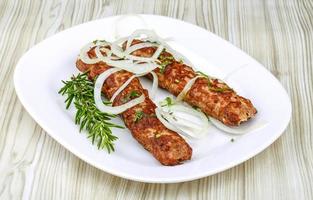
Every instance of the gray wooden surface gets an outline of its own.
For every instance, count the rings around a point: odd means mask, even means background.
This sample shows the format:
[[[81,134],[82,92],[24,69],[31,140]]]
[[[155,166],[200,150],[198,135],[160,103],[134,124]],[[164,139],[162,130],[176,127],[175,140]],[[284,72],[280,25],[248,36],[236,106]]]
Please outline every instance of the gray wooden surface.
[[[249,0],[227,1],[217,0],[207,1],[195,0],[171,1],[129,0],[103,1],[45,0],[41,1],[23,0],[0,0],[0,168],[0,199],[167,199],[309,199],[313,199],[313,114],[313,83],[312,79],[313,29],[313,1],[282,0],[278,1],[271,0],[263,1]],[[46,134],[27,113],[18,100],[13,87],[13,72],[18,59],[32,46],[55,33],[75,25],[94,19],[124,13],[146,13],[164,15],[184,20],[198,25],[224,38],[245,51],[267,67],[281,82],[291,97],[293,108],[293,115],[289,127],[279,139],[262,153],[240,165],[221,173],[195,181],[176,184],[146,184],[122,179],[103,172],[87,164],[69,152]]]

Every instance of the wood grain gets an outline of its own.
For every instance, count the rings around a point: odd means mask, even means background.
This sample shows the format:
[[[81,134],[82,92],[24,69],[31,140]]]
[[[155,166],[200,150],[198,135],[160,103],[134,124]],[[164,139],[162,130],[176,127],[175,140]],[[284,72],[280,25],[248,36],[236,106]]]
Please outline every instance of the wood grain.
[[[105,1],[43,0],[0,0],[0,168],[0,199],[163,199],[313,199],[313,114],[313,73],[313,0],[267,0],[262,1],[252,0],[214,0],[210,1],[198,0],[154,0],[114,0]],[[113,15],[127,13],[147,13],[169,16],[196,24],[224,38],[245,51],[269,69],[281,82],[291,97],[293,108],[293,115],[289,127],[279,139],[262,153],[238,166],[213,176],[189,182],[176,184],[146,184],[122,179],[103,172],[85,163],[62,147],[45,133],[29,116],[18,100],[13,87],[13,71],[18,60],[28,49],[44,39],[62,30],[87,21]]]

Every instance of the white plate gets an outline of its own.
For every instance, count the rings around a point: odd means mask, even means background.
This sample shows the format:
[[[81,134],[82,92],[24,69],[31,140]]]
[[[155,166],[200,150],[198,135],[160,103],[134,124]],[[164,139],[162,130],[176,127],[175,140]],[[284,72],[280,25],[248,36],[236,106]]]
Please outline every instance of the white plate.
[[[261,120],[269,122],[266,126],[260,129],[239,137],[235,137],[218,130],[211,131],[203,140],[189,142],[193,149],[193,155],[191,160],[181,165],[170,167],[163,166],[156,160],[134,140],[128,130],[114,129],[114,134],[120,137],[115,146],[116,152],[109,154],[105,151],[98,150],[87,138],[85,134],[80,134],[77,127],[73,121],[73,110],[69,112],[65,109],[64,98],[57,93],[62,85],[60,80],[66,80],[73,74],[78,73],[75,66],[75,61],[80,49],[85,43],[98,39],[113,40],[114,27],[119,16],[106,18],[82,24],[59,33],[45,40],[32,48],[21,58],[16,68],[14,76],[15,88],[19,98],[25,108],[41,127],[52,137],[70,151],[85,161],[96,167],[114,175],[133,180],[146,182],[165,183],[188,181],[211,175],[232,167],[254,156],[266,148],[279,137],[287,126],[291,116],[291,104],[288,96],[281,84],[264,67],[249,56],[223,39],[199,27],[182,21],[160,16],[142,15],[149,27],[154,29],[158,33],[164,36],[169,36],[174,38],[173,46],[184,54],[194,62],[199,70],[222,78],[231,73],[227,81],[241,94],[250,99],[254,104],[258,111],[256,120]],[[159,90],[158,95],[159,100],[169,95],[169,93]],[[141,80],[145,87],[152,86],[147,80]],[[122,123],[120,119],[116,119],[116,123]],[[235,142],[231,142],[231,138],[235,138]]]

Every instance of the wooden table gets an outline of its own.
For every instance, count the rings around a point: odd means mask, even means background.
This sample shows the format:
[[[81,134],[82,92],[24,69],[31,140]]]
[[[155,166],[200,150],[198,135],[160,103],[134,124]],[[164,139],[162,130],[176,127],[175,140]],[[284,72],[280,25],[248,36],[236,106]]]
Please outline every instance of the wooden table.
[[[313,64],[313,1],[282,0],[255,1],[257,0],[223,1],[219,0],[205,1],[198,0],[172,1],[161,0],[157,1],[141,0],[132,1],[120,0],[98,1],[94,2],[66,0],[45,0],[41,1],[21,0],[0,0],[0,57],[1,61],[0,74],[0,199],[76,199],[239,199],[313,199],[313,95]],[[255,157],[238,166],[221,173],[195,181],[176,184],[146,184],[122,179],[103,172],[80,160],[47,135],[35,122],[20,104],[13,87],[13,72],[18,60],[28,49],[44,39],[62,30],[87,21],[113,15],[127,13],[146,13],[164,15],[184,20],[202,27],[224,38],[245,51],[260,62],[278,78],[290,95],[293,106],[293,114],[291,122],[284,134],[271,146]]]

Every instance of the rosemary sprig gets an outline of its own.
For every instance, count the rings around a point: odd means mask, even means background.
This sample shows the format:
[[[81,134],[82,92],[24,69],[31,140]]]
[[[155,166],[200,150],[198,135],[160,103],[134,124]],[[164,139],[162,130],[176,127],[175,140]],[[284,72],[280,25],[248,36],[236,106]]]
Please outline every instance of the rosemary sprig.
[[[93,95],[93,91],[94,85],[92,81],[88,80],[87,74],[83,73],[76,76],[71,77],[71,79],[67,81],[62,81],[64,85],[60,90],[59,94],[66,96],[65,104],[66,102],[66,109],[70,108],[70,105],[74,104],[76,111],[75,120],[75,124],[79,125],[79,130],[80,132],[85,129],[88,133],[88,138],[91,138],[93,144],[97,143],[98,149],[102,149],[106,148],[109,153],[114,150],[114,141],[118,138],[112,134],[111,128],[123,128],[123,127],[109,122],[111,119],[116,117],[116,115],[101,112],[96,108]],[[108,104],[108,102],[103,102]]]

